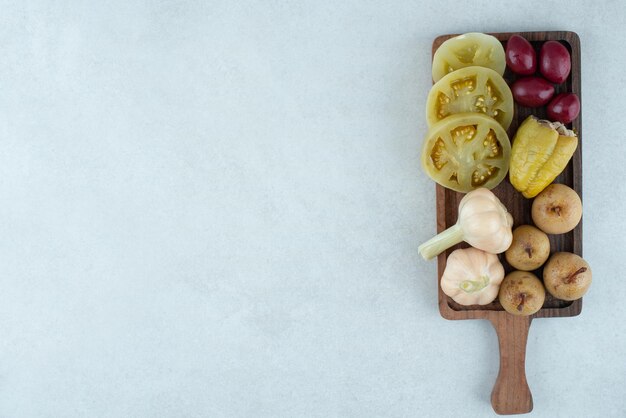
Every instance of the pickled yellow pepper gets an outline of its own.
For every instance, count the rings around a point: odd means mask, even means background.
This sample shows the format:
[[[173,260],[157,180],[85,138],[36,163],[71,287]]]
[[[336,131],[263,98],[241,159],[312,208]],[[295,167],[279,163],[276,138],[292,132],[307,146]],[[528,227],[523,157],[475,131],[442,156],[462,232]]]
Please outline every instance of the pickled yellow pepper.
[[[578,144],[578,139],[574,132],[565,128],[565,126],[558,122],[553,123],[545,120],[541,120],[533,116],[529,116],[518,128],[513,141],[509,174],[511,184],[527,198],[533,198],[546,187],[564,170],[576,149]]]

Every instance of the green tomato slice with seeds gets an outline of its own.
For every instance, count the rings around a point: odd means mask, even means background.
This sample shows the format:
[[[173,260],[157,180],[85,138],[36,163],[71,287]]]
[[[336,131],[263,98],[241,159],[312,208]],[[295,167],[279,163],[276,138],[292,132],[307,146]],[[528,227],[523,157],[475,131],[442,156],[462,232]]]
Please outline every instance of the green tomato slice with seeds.
[[[513,117],[514,109],[514,103],[511,91],[506,82],[498,73],[488,68],[473,66],[460,69],[446,75],[431,88],[427,99],[426,112],[427,121],[429,126],[453,114],[469,112],[481,113],[495,119],[504,129],[508,129]]]
[[[433,81],[438,81],[447,74],[458,69],[470,66],[478,66],[490,68],[497,72],[499,75],[503,75],[505,70],[506,65],[505,52],[501,42],[493,36],[482,33],[467,33],[449,39],[442,43],[436,51],[433,57],[432,74]]]
[[[509,166],[511,146],[508,136],[502,126],[492,118],[478,113],[461,113],[447,117],[433,125],[430,129],[423,143],[421,159],[424,171],[435,181],[442,186],[455,191],[465,193],[481,187],[491,189],[498,185],[506,176]]]

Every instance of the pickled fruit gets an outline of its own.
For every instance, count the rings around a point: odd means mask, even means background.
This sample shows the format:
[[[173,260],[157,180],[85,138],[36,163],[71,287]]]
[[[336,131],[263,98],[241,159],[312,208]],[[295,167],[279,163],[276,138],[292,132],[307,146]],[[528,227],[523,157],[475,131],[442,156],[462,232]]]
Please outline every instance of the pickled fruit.
[[[557,41],[547,41],[541,46],[539,64],[541,74],[548,80],[554,83],[561,83],[565,81],[569,75],[571,68],[571,60],[570,53],[564,45]]]
[[[536,71],[537,59],[535,51],[529,41],[518,35],[513,35],[508,40],[506,44],[506,49],[505,53],[506,57],[506,62],[508,66],[514,73],[522,75],[531,75]]]
[[[524,77],[514,82],[511,86],[511,90],[515,101],[524,106],[529,107],[537,107],[542,106],[548,103],[554,94],[555,90],[552,84],[540,77]]]

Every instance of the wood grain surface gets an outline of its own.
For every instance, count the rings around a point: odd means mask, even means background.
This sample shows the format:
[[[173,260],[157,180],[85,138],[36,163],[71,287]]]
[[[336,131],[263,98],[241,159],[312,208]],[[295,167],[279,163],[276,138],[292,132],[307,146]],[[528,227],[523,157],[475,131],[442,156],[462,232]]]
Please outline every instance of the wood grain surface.
[[[442,292],[440,285],[438,294],[440,314],[445,318],[453,320],[468,319],[486,319],[491,321],[498,335],[500,354],[500,368],[497,380],[493,390],[491,400],[494,410],[500,414],[514,414],[530,412],[533,407],[532,396],[525,378],[525,352],[529,328],[533,318],[552,317],[566,317],[578,315],[582,308],[582,299],[570,302],[557,299],[546,293],[546,299],[542,309],[530,317],[516,317],[507,313],[497,301],[485,306],[474,305],[468,306],[459,305]],[[511,35],[518,34],[530,41],[538,55],[542,42],[550,40],[558,40],[570,50],[572,63],[571,73],[566,82],[555,86],[555,95],[562,92],[575,92],[582,99],[581,93],[580,42],[577,33],[564,31],[549,31],[545,32],[525,32],[491,33],[506,46],[506,42]],[[492,190],[507,208],[514,218],[514,227],[524,224],[532,224],[531,213],[532,199],[526,199],[512,187],[507,176],[502,183]],[[578,147],[567,167],[554,182],[571,186],[582,198],[582,109],[581,114],[568,127],[576,132],[579,138]],[[441,232],[457,222],[458,203],[464,195],[436,185],[437,223],[437,232]],[[551,252],[564,251],[572,252],[582,256],[582,221],[572,232],[559,235],[549,235]],[[528,116],[532,114],[542,118],[546,117],[546,107],[530,109],[515,104],[513,120],[508,130],[511,141],[519,125]],[[438,257],[438,283],[441,279],[448,256],[454,249],[468,247],[465,242],[449,249]],[[457,35],[451,34],[437,37],[433,42],[432,53],[446,40]],[[504,77],[509,84],[518,77],[507,68]],[[514,270],[501,253],[500,258],[507,273]],[[533,272],[542,279],[542,269]]]

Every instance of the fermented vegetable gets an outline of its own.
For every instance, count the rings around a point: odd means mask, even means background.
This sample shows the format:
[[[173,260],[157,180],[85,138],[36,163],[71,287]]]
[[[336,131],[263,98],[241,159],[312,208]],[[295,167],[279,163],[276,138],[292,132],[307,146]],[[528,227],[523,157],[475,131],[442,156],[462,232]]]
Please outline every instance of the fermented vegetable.
[[[458,249],[452,252],[447,258],[447,263],[441,278],[441,287],[444,293],[449,296],[456,302],[462,305],[484,305],[493,301],[498,295],[499,287],[504,277],[504,269],[496,255],[472,247],[464,249]]]
[[[484,188],[480,188],[465,195],[459,203],[457,224],[442,232],[425,243],[419,246],[418,250],[424,259],[429,260],[449,248],[463,241],[478,249],[494,254],[502,253],[509,247],[512,241],[512,230],[513,220],[506,208],[492,192]]]
[[[513,115],[513,98],[509,87],[501,75],[491,69],[477,66],[472,66],[457,70],[445,76],[432,87],[428,96],[426,108],[428,125],[432,126],[437,122],[451,115],[460,113],[471,112],[483,114],[494,118],[505,129],[509,128]]]
[[[508,170],[511,146],[505,130],[493,119],[485,115],[473,113],[462,113],[445,118],[431,127],[423,144],[421,160],[424,171],[435,181],[444,187],[463,193],[482,187],[490,189],[498,185],[504,178]]]
[[[574,132],[565,128],[561,123],[554,123],[529,116],[520,126],[514,137],[509,175],[511,184],[527,198],[531,198],[537,195],[545,188],[563,171],[577,148],[578,140]]]
[[[449,39],[442,43],[436,51],[433,57],[432,74],[433,81],[438,81],[447,74],[458,69],[470,66],[478,66],[490,68],[502,75],[506,67],[505,52],[503,47],[499,40],[492,36],[482,33],[467,33]]]

